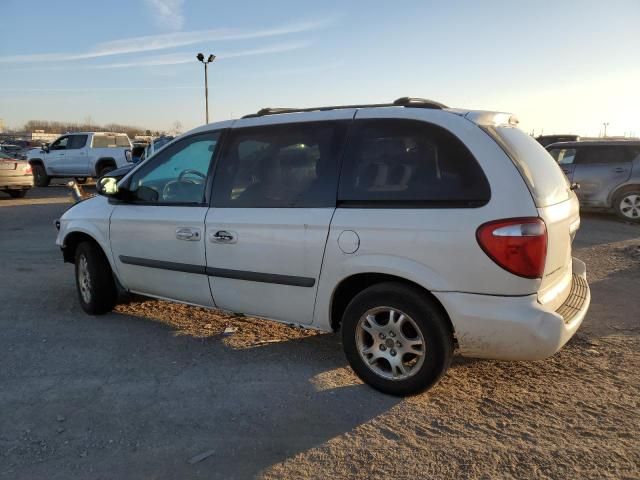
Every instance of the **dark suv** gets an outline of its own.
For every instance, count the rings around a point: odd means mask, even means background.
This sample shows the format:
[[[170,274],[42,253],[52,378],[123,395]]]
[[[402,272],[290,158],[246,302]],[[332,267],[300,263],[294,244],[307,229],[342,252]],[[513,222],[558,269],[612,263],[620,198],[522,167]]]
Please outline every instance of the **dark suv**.
[[[596,208],[613,209],[618,216],[624,220],[640,223],[640,141],[622,140],[601,140],[597,141],[565,142],[552,144],[546,147],[559,164],[570,181],[581,185],[577,192],[581,205],[588,208]]]

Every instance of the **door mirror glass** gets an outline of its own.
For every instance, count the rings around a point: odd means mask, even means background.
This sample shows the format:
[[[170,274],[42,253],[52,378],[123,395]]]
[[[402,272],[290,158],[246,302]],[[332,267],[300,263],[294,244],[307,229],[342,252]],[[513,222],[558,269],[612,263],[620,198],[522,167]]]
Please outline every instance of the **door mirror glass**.
[[[118,178],[109,176],[104,176],[99,179],[96,185],[96,190],[98,194],[106,196],[116,196],[118,192]]]

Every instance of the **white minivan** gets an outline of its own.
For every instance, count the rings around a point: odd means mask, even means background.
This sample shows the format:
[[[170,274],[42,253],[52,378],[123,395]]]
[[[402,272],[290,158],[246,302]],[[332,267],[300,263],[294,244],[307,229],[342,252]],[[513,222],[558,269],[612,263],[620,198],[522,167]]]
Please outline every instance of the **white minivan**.
[[[115,306],[119,290],[201,306],[232,311],[326,331],[341,332],[344,351],[353,369],[365,382],[384,392],[400,395],[415,393],[434,385],[448,369],[455,349],[464,356],[511,360],[538,360],[556,353],[578,329],[591,302],[584,263],[571,256],[571,243],[580,224],[578,201],[560,168],[542,146],[519,129],[511,114],[451,109],[432,101],[402,97],[394,103],[297,109],[266,109],[238,120],[209,124],[182,135],[120,179],[106,176],[97,185],[100,195],[72,206],[60,219],[57,242],[66,261],[74,263],[80,306],[89,314],[105,314]]]

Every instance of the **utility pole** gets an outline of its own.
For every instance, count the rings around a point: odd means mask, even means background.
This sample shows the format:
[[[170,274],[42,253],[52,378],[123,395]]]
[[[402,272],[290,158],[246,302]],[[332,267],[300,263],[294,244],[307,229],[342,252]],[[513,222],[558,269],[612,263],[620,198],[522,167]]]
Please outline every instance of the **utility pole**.
[[[204,64],[204,70],[205,92],[205,103],[206,123],[209,124],[209,115],[208,94],[208,87],[207,68],[208,64],[215,60],[216,56],[212,54],[209,55],[206,60],[202,53],[198,53],[196,58],[202,63]]]

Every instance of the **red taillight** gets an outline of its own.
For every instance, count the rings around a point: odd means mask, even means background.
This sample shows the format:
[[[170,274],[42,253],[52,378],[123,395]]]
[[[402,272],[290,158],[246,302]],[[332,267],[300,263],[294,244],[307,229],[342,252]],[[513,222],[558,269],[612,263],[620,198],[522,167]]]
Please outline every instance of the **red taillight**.
[[[479,244],[486,254],[502,268],[516,275],[527,278],[541,278],[543,274],[545,265],[547,248],[547,231],[544,221],[539,218],[516,218],[493,221],[482,225],[478,228],[476,235]]]
[[[26,174],[32,174],[32,169],[31,165],[26,165],[28,166],[25,166],[23,171],[25,175]]]

